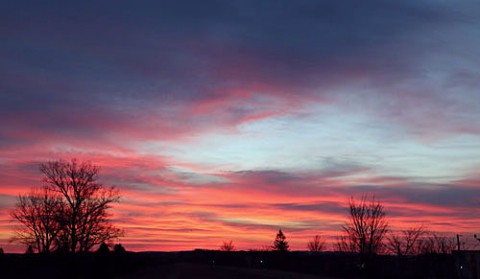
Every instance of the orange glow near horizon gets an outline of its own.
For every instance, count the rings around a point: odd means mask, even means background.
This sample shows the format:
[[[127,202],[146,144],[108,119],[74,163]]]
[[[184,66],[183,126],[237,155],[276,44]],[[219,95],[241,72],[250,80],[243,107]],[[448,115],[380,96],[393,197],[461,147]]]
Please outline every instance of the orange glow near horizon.
[[[108,184],[112,182],[120,188],[122,198],[120,203],[114,205],[112,211],[112,221],[125,231],[125,236],[112,242],[122,244],[128,249],[134,251],[169,251],[190,250],[198,248],[217,249],[223,242],[232,240],[238,250],[263,249],[271,244],[277,230],[281,228],[285,233],[293,250],[305,250],[307,241],[317,234],[321,235],[327,240],[328,250],[333,250],[336,237],[340,234],[341,226],[347,219],[347,208],[351,195],[358,198],[365,193],[373,195],[384,204],[391,228],[397,230],[423,225],[430,230],[445,233],[461,231],[462,233],[473,234],[477,228],[474,214],[465,212],[463,206],[447,207],[427,202],[412,202],[403,197],[395,195],[395,183],[406,184],[404,180],[377,177],[370,179],[379,187],[385,184],[379,191],[357,190],[352,184],[352,178],[339,179],[331,186],[318,187],[318,192],[312,184],[324,181],[317,176],[303,178],[298,181],[270,181],[272,176],[283,175],[270,172],[226,173],[216,174],[223,182],[195,184],[185,183],[180,176],[164,168],[165,164],[154,160],[140,164],[141,160],[112,158],[111,164],[104,158],[99,161],[103,171],[102,181]],[[24,175],[21,170],[12,168],[10,175],[2,178],[0,196],[9,201],[0,213],[0,246],[4,246],[7,252],[22,252],[24,247],[8,242],[14,226],[8,213],[14,205],[16,195],[28,191],[29,186],[20,187],[19,181],[35,185],[40,178],[39,174]],[[127,177],[132,173],[131,166],[147,168],[137,176]],[[161,177],[157,176],[155,169],[161,173]],[[421,195],[429,195],[429,190]],[[24,179],[16,181],[20,176]]]

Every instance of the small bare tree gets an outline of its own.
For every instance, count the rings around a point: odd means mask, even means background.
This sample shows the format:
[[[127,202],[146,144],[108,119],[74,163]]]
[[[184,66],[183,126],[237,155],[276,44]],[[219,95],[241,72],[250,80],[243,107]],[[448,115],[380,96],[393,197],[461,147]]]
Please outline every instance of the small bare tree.
[[[364,195],[361,200],[357,202],[352,197],[349,207],[349,220],[342,228],[343,234],[339,239],[337,244],[340,251],[356,252],[365,255],[371,255],[381,253],[384,244],[383,241],[388,231],[388,222],[385,214],[383,205],[373,197],[371,201],[367,201],[367,196]]]
[[[323,239],[318,235],[317,234],[314,238],[307,243],[307,248],[312,252],[320,252],[324,250],[325,246],[325,240]]]
[[[21,227],[17,228],[13,241],[17,241],[31,247],[41,253],[48,253],[58,245],[57,238],[62,230],[61,221],[58,213],[63,211],[63,203],[60,197],[56,195],[47,188],[33,190],[30,194],[18,196],[15,208],[11,213],[12,217],[21,223]]]
[[[406,230],[401,231],[400,234],[392,234],[387,238],[387,242],[386,246],[388,251],[392,253],[400,256],[409,255],[415,255],[420,253],[419,249],[419,245],[422,240],[422,237],[427,233],[423,226],[415,227]]]
[[[229,241],[229,242],[224,241],[222,245],[220,246],[220,250],[223,251],[229,251],[227,252],[234,251],[235,249],[235,245],[234,247],[233,241]]]
[[[439,233],[430,232],[427,237],[423,237],[418,244],[418,248],[419,254],[450,254],[455,248],[455,242],[453,237],[446,237],[448,236],[437,234]]]

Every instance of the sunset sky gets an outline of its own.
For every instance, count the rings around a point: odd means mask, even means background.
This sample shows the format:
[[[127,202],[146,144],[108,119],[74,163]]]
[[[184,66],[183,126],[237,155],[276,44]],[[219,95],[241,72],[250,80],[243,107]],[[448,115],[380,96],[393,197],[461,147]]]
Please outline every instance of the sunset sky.
[[[422,224],[434,231],[455,234],[471,239],[480,229],[480,4],[477,0],[453,1],[333,1],[243,1],[2,1],[0,16],[0,243],[6,252],[25,251],[24,247],[9,243],[15,224],[9,215],[17,195],[42,184],[38,165],[49,160],[78,158],[102,166],[101,182],[119,187],[122,199],[112,210],[114,223],[127,234],[119,240],[128,250],[190,250],[196,248],[217,249],[224,240],[232,240],[238,249],[256,249],[272,244],[277,230],[282,227],[293,250],[305,250],[307,240],[320,233],[333,242],[347,218],[348,198],[374,194],[384,205],[393,230],[399,230]]]

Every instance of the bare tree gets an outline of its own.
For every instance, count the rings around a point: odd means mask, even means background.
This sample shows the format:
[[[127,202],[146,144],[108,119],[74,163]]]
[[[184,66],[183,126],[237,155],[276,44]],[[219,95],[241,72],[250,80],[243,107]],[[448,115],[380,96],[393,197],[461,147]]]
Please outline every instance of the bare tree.
[[[224,241],[222,245],[220,246],[220,250],[223,251],[234,251],[235,249],[235,245],[234,247],[233,241],[229,241],[229,242]]]
[[[418,244],[418,248],[419,254],[450,254],[455,248],[455,242],[453,237],[446,237],[448,236],[437,234],[439,233],[430,232],[427,237],[421,238]]]
[[[388,240],[386,246],[388,251],[397,255],[414,255],[420,253],[419,249],[419,245],[422,240],[422,236],[423,236],[427,233],[423,226],[415,227],[405,230],[401,231],[400,234],[392,234],[386,239]]]
[[[307,243],[307,248],[312,252],[320,252],[324,250],[325,246],[325,240],[323,239],[318,235],[317,234],[314,238]]]
[[[28,245],[32,245],[40,252],[49,252],[53,247],[73,253],[88,251],[94,246],[123,235],[121,231],[110,223],[108,210],[112,203],[119,200],[118,191],[113,187],[106,187],[97,182],[99,168],[89,162],[79,162],[74,159],[70,161],[59,160],[42,164],[40,169],[43,175],[44,186],[42,195],[37,193],[24,196],[19,196],[17,204],[12,216],[23,225],[22,230],[17,233],[17,239]]]
[[[279,229],[272,247],[273,250],[283,252],[287,252],[289,249],[289,245],[287,241],[286,242],[286,237],[282,231],[283,230]]]
[[[63,228],[62,242],[67,245],[66,249],[73,253],[80,251],[84,252],[89,250],[94,246],[121,235],[121,231],[110,224],[108,210],[113,202],[119,201],[118,191],[113,187],[107,188],[98,182],[99,167],[94,165],[89,162],[79,162],[75,159],[68,161],[59,160],[42,164],[40,169],[44,176],[43,182],[49,190],[59,193],[65,201],[65,209],[62,213],[64,223]]]
[[[18,241],[36,250],[40,253],[48,253],[58,245],[57,241],[57,236],[61,233],[62,229],[58,213],[63,211],[63,205],[61,198],[53,193],[47,188],[33,190],[29,195],[22,195],[18,196],[15,208],[11,213],[12,217],[23,225],[17,229],[15,233],[14,241]]]
[[[349,220],[342,228],[343,234],[339,239],[337,244],[340,251],[344,251],[355,252],[366,255],[371,255],[380,253],[383,248],[383,241],[388,231],[388,222],[385,214],[383,205],[373,197],[370,201],[367,201],[367,196],[363,196],[361,200],[357,202],[352,197],[349,207]]]

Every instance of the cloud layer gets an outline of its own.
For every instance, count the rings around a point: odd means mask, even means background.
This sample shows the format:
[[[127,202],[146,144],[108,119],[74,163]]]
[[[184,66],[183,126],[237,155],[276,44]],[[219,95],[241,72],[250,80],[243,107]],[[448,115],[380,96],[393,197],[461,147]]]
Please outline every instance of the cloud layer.
[[[223,240],[232,239],[241,249],[258,248],[271,242],[276,229],[283,227],[295,249],[304,249],[306,240],[320,231],[332,239],[345,219],[348,199],[368,192],[384,202],[393,226],[399,228],[425,222],[434,230],[472,233],[479,228],[474,219],[479,214],[480,96],[478,92],[480,74],[479,4],[472,0],[460,3],[403,1],[364,1],[361,5],[354,1],[228,1],[147,1],[141,5],[118,1],[74,4],[9,1],[0,13],[2,34],[0,76],[0,245],[6,245],[13,225],[8,214],[17,194],[39,184],[38,164],[47,160],[78,157],[102,165],[104,183],[118,185],[125,198],[115,209],[115,221],[126,230],[126,248],[138,250],[175,250],[201,247],[216,248]]]

